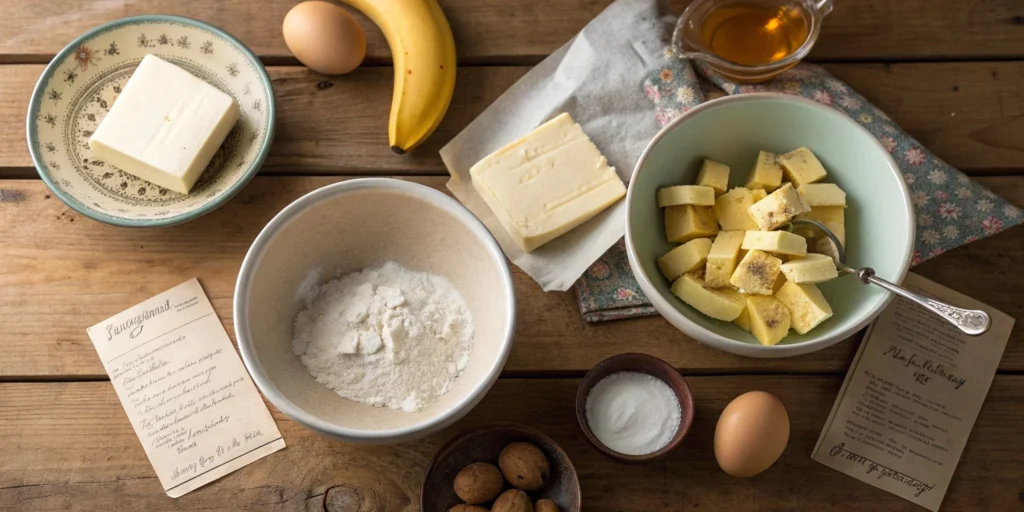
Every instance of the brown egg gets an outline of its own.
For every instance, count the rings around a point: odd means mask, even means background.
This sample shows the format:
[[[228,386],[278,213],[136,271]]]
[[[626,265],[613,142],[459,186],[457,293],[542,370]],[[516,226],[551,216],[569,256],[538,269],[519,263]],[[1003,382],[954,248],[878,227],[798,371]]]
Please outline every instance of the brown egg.
[[[739,396],[729,403],[722,413],[716,427],[714,441],[715,456],[721,468],[728,474],[735,477],[749,477],[760,473],[767,469],[782,455],[788,442],[790,431],[789,417],[784,405],[774,396],[766,392],[752,391]]]
[[[282,31],[286,45],[298,60],[311,69],[322,74],[335,75],[348,73],[360,65],[365,55],[366,47],[365,34],[355,18],[343,8],[335,4],[319,0],[313,0],[297,4],[285,16]]]

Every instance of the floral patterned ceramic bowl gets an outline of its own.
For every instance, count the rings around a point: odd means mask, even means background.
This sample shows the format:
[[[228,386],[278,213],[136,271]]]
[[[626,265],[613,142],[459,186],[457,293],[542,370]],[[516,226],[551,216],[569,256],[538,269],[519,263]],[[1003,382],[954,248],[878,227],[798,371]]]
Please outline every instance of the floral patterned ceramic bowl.
[[[45,70],[34,90],[27,118],[28,143],[37,171],[52,191],[73,209],[95,220],[115,225],[145,227],[179,224],[214,210],[237,192],[256,174],[266,157],[274,132],[274,95],[269,77],[257,57],[237,39],[213,26],[189,18],[161,15],[149,15],[121,19],[91,30],[64,48]],[[145,54],[154,54],[183,68],[234,97],[240,107],[240,119],[189,194],[178,194],[133,176],[93,158],[88,140]]]

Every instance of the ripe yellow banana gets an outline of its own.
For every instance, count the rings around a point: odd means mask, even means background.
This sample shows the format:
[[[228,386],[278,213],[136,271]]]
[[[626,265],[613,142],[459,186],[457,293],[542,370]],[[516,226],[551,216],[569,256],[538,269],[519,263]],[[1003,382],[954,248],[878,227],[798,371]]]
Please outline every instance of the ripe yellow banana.
[[[450,25],[436,0],[341,0],[370,18],[382,31],[390,47],[394,65],[394,91],[389,123],[389,142],[395,153],[405,153],[423,142],[436,128],[447,111],[454,89],[456,73],[456,53]]]

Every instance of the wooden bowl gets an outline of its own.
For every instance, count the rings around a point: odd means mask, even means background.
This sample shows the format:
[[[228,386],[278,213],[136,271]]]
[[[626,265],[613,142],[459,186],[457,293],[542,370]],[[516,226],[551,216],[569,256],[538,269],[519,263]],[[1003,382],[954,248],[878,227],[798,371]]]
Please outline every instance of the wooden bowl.
[[[627,353],[613,356],[599,363],[586,374],[579,387],[576,399],[576,414],[578,422],[587,440],[599,451],[606,456],[618,462],[629,464],[640,464],[663,458],[680,444],[687,434],[693,421],[694,409],[693,399],[688,384],[678,371],[661,359],[646,354],[636,353]],[[586,403],[589,393],[596,384],[606,376],[623,371],[639,372],[653,376],[665,382],[674,392],[681,406],[681,416],[680,425],[675,435],[666,446],[657,451],[644,455],[630,455],[621,453],[611,449],[599,441],[590,428],[586,416]]]
[[[532,428],[512,423],[498,423],[460,434],[450,440],[439,449],[428,467],[422,484],[420,508],[421,512],[445,512],[462,502],[454,492],[453,484],[456,474],[467,465],[478,462],[486,462],[497,465],[498,457],[503,448],[512,442],[521,441],[532,443],[542,450],[550,463],[551,473],[548,483],[541,491],[528,493],[533,500],[545,498],[554,501],[562,512],[579,512],[581,508],[581,493],[576,470],[566,453],[550,437]],[[506,482],[505,489],[513,487]],[[482,506],[490,507],[489,503]]]

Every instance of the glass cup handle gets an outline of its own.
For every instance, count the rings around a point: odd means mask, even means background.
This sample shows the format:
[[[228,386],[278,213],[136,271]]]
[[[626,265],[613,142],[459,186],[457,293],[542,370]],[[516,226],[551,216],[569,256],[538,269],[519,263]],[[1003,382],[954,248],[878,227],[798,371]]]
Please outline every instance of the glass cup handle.
[[[821,16],[825,16],[829,14],[832,10],[833,6],[833,0],[813,0],[813,4],[816,10],[819,12]]]

